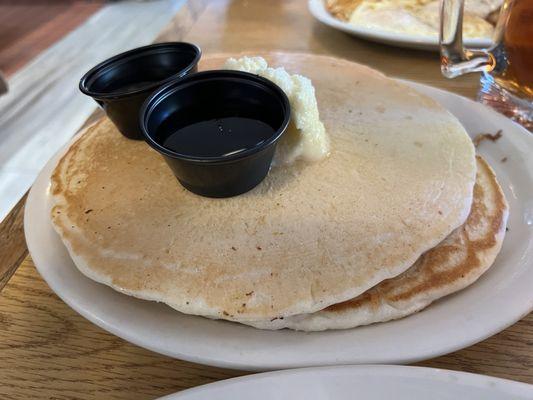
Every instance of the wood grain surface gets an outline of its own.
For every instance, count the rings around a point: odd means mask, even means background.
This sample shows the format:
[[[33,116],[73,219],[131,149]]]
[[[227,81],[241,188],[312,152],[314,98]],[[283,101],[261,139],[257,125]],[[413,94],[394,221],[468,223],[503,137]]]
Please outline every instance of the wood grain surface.
[[[241,375],[246,373],[203,366],[161,356],[128,343],[98,328],[75,313],[55,295],[37,273],[31,259],[27,257],[14,275],[13,273],[26,249],[21,231],[23,205],[22,201],[0,226],[0,280],[13,276],[0,294],[0,399],[149,399],[206,383]],[[298,51],[332,55],[367,64],[390,75],[436,86],[473,98],[478,89],[478,76],[470,76],[450,81],[440,77],[438,54],[394,48],[363,41],[331,29],[313,20],[303,0],[256,1],[248,0],[213,0],[209,2],[197,0],[187,2],[158,40],[186,40],[200,44],[204,53],[248,51],[253,54],[268,50]],[[455,353],[417,364],[428,366],[480,373],[533,383],[533,316],[529,315],[513,326],[481,343]]]
[[[246,374],[242,371],[235,371],[199,365],[159,355],[131,344],[97,327],[74,312],[53,293],[37,273],[30,258],[22,263],[20,268],[2,292],[0,303],[0,398],[4,400],[11,399],[122,399],[137,400],[152,399],[181,390],[199,385]],[[419,365],[480,373],[533,383],[531,347],[533,340],[533,314],[518,324],[479,344],[455,353],[417,364]]]

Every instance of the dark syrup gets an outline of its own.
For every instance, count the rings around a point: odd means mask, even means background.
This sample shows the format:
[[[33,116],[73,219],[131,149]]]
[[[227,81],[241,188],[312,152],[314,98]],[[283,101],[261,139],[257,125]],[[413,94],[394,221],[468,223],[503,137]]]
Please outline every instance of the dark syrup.
[[[275,134],[275,130],[268,124],[260,120],[241,117],[225,117],[194,122],[178,129],[171,129],[172,118],[168,118],[159,128],[157,136],[164,147],[183,155],[195,157],[223,157],[241,153],[263,143]]]

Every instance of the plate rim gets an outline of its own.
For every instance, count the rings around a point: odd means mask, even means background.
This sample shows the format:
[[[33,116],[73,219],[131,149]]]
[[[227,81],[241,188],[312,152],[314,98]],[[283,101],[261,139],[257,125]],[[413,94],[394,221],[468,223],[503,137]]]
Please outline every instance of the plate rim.
[[[340,364],[341,362],[335,362],[330,355],[329,360],[315,361],[296,360],[273,363],[259,361],[251,364],[241,356],[227,357],[218,355],[209,357],[179,350],[165,348],[140,339],[119,327],[105,321],[87,310],[74,305],[75,301],[63,296],[59,287],[55,282],[49,282],[39,265],[40,256],[36,254],[33,242],[31,225],[31,205],[39,195],[37,188],[45,182],[49,189],[50,174],[54,165],[66,150],[83,132],[83,130],[71,140],[50,159],[39,175],[36,181],[37,185],[32,186],[28,198],[24,213],[24,229],[28,249],[40,274],[49,286],[68,306],[88,320],[111,333],[136,345],[167,356],[198,363],[220,367],[256,371],[260,371],[298,367]],[[469,336],[467,340],[463,339],[456,342],[454,346],[443,347],[429,350],[418,349],[415,355],[407,356],[396,355],[383,362],[391,364],[410,363],[431,358],[450,353],[477,343],[499,332],[515,323],[533,310],[533,297],[528,303],[510,318],[501,321],[498,326],[486,331],[483,335]],[[441,95],[447,96],[467,102],[473,106],[493,114],[496,118],[512,124],[529,135],[529,132],[519,125],[491,109],[465,97],[441,89],[410,81],[400,80],[417,89],[422,88],[425,95],[429,92],[435,91]],[[373,363],[370,361],[362,361],[352,360],[351,363]]]
[[[296,375],[306,375],[316,373],[330,373],[339,371],[357,376],[371,375],[384,378],[394,377],[423,378],[428,381],[434,381],[441,377],[456,378],[458,384],[468,384],[479,388],[483,387],[483,383],[490,385],[491,383],[506,391],[510,388],[527,391],[533,393],[533,385],[520,381],[469,372],[431,367],[383,364],[362,364],[360,365],[340,365],[286,369],[253,374],[226,379],[190,388],[177,392],[165,395],[156,400],[187,400],[188,395],[205,392],[222,387],[239,385],[243,382],[247,382],[278,377],[290,377]]]

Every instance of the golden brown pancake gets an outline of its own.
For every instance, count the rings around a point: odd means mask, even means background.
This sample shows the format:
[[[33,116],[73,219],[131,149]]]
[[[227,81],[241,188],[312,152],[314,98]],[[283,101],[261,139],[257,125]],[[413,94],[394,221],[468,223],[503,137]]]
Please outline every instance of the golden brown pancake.
[[[290,72],[309,76],[315,85],[320,115],[331,140],[331,155],[320,162],[273,167],[264,181],[250,192],[232,198],[214,199],[197,196],[181,187],[160,155],[141,142],[125,139],[107,119],[92,127],[68,150],[53,173],[51,191],[54,204],[52,220],[76,265],[87,276],[127,294],[146,299],[164,302],[182,312],[243,322],[313,312],[355,297],[384,280],[398,275],[411,266],[422,253],[435,246],[466,220],[470,209],[476,168],[472,142],[456,118],[434,101],[411,88],[364,66],[330,57],[299,54],[275,53],[267,56],[270,66],[283,65]],[[204,60],[201,69],[218,68],[226,60],[227,55]]]
[[[397,277],[384,281],[354,299],[331,306],[314,314],[297,316],[260,323],[258,327],[269,329],[289,328],[298,330],[315,331],[330,329],[344,329],[403,317],[423,309],[436,300],[466,287],[478,279],[492,264],[501,247],[505,233],[508,210],[507,202],[491,168],[482,158],[478,157],[477,161],[478,165],[477,179],[474,189],[474,199],[470,215],[464,225],[457,229],[440,244],[427,252],[409,269]]]

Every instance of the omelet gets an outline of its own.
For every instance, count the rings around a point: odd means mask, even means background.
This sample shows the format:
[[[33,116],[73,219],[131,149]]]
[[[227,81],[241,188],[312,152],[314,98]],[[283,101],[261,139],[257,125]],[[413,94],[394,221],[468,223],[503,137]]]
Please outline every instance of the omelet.
[[[411,35],[431,36],[437,33],[433,27],[417,17],[411,4],[413,2],[406,0],[392,0],[386,1],[364,0],[355,8],[350,17],[349,23],[358,27]]]
[[[503,4],[503,0],[465,0],[465,10],[468,14],[475,15],[484,19],[487,20],[491,14],[500,9]]]
[[[326,0],[326,6],[331,14],[338,18],[358,27],[401,34],[420,36],[438,36],[440,27],[439,0]],[[494,29],[493,25],[488,21],[489,17],[502,6],[503,0],[466,0],[463,28],[463,33],[466,38],[491,38]]]
[[[470,38],[491,38],[494,29],[493,25],[481,17],[480,14],[474,13],[467,9],[464,14],[463,23],[463,37]],[[414,11],[417,19],[423,21],[431,27],[435,35],[438,35],[440,27],[440,17],[439,2],[432,2]],[[466,5],[476,3],[481,3],[480,0],[466,2]],[[484,15],[486,10],[482,12],[480,7],[475,11]]]

